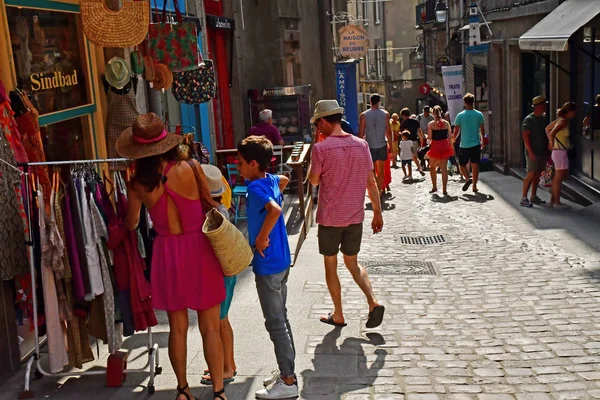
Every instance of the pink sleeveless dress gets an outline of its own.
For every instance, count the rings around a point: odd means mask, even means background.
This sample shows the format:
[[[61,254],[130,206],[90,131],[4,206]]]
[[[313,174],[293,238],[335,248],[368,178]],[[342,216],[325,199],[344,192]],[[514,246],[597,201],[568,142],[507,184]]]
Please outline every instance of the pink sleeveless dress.
[[[202,226],[205,220],[205,215],[200,200],[189,200],[169,189],[166,176],[174,164],[170,163],[163,173],[163,179],[165,191],[162,196],[149,212],[153,222],[157,235],[154,243],[151,275],[152,297],[154,308],[169,311],[176,311],[184,309],[205,310],[221,303],[225,298],[225,291],[223,274],[218,260],[207,238],[202,232]],[[178,211],[182,227],[183,233],[179,235],[172,235],[169,229],[167,208],[168,204],[167,197],[172,200]]]

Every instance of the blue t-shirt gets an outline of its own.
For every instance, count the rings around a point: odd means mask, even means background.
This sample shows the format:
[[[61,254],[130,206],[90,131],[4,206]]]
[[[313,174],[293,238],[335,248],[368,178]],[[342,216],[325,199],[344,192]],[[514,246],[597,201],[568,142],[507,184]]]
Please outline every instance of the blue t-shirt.
[[[250,182],[247,188],[247,201],[246,205],[250,246],[254,246],[256,239],[262,228],[267,212],[265,207],[269,202],[274,201],[280,206],[282,205],[283,196],[279,188],[279,184],[280,180],[278,176],[267,173],[265,178],[258,179]],[[270,245],[263,252],[266,257],[262,257],[258,252],[254,252],[253,265],[253,270],[256,275],[268,275],[280,273],[290,267],[291,263],[291,256],[283,212],[269,235]]]
[[[484,122],[484,116],[479,110],[464,110],[458,114],[455,120],[455,126],[460,126],[460,135],[461,139],[460,144],[460,148],[468,148],[480,146],[480,139],[479,135],[480,127]]]
[[[342,119],[340,123],[342,130],[347,133],[352,134],[356,136],[356,134],[353,129],[349,122],[343,119]]]

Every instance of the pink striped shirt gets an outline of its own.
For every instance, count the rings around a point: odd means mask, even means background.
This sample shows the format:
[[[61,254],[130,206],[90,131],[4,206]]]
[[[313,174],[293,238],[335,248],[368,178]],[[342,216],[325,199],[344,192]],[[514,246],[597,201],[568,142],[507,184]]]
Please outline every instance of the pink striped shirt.
[[[368,174],[373,170],[373,164],[367,142],[352,135],[347,134],[342,136],[331,136],[314,145],[312,152],[312,161],[311,174],[320,175],[320,186],[316,222],[321,225],[335,227],[343,227],[364,222],[364,204],[368,178]]]

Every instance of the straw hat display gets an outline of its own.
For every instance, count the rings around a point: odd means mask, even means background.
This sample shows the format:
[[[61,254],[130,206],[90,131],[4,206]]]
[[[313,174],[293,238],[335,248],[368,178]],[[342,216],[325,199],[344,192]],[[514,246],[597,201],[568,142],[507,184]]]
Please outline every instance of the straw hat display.
[[[173,79],[173,75],[169,68],[166,65],[158,63],[154,63],[154,73],[155,75],[153,81],[152,79],[153,88],[157,90],[167,90],[172,87]]]
[[[145,55],[143,58],[144,67],[144,71],[143,76],[145,80],[150,81],[150,82],[154,80],[155,75],[154,62],[151,56]]]
[[[131,78],[131,69],[129,65],[123,58],[118,57],[114,57],[106,64],[105,77],[106,81],[113,87],[116,89],[123,89],[129,82]]]
[[[182,136],[166,132],[163,121],[154,112],[137,116],[131,127],[122,132],[116,143],[116,150],[123,158],[138,159],[163,154],[177,146],[182,142]]]

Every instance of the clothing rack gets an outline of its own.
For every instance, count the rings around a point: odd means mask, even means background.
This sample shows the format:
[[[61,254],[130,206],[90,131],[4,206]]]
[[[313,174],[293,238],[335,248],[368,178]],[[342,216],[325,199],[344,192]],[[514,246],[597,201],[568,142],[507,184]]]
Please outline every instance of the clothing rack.
[[[34,335],[35,341],[35,350],[33,354],[29,359],[26,366],[26,370],[24,390],[21,394],[20,399],[33,398],[33,392],[30,391],[30,379],[33,363],[36,362],[35,374],[39,377],[43,376],[60,377],[102,375],[107,374],[107,370],[101,371],[83,371],[52,373],[45,371],[40,362],[40,342],[38,326],[38,314],[36,286],[34,254],[33,228],[31,216],[32,212],[30,205],[30,201],[27,201],[28,227],[28,239],[26,243],[28,250],[30,268],[32,291]],[[159,348],[158,343],[153,343],[152,328],[148,327],[147,331],[148,341],[147,347],[148,355],[148,360],[143,368],[135,369],[123,369],[122,374],[149,373],[148,393],[151,395],[155,393],[155,388],[154,384],[155,376],[161,374],[162,370],[159,364]],[[29,181],[29,168],[33,166],[45,166],[91,164],[115,163],[131,161],[128,159],[122,158],[79,160],[44,162],[17,163],[17,166],[23,168],[21,174],[25,176],[25,192],[28,200],[31,199],[31,193]],[[12,164],[0,159],[0,160],[14,168]]]

